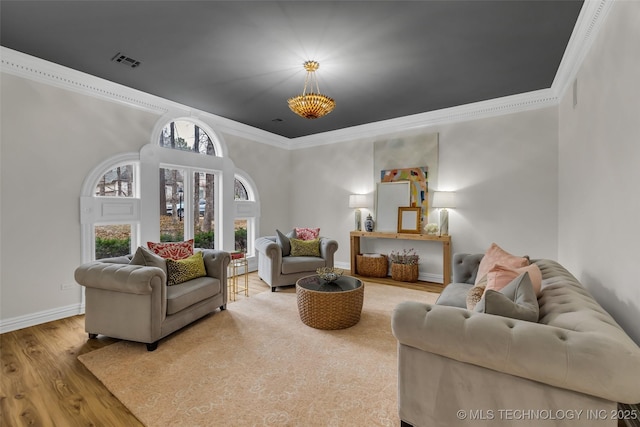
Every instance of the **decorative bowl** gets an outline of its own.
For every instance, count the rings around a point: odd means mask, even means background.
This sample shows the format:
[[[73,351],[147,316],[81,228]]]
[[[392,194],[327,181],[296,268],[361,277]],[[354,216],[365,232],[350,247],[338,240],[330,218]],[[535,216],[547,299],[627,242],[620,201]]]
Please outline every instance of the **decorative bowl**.
[[[338,279],[343,274],[343,270],[335,268],[327,267],[317,268],[316,272],[320,278],[328,282],[332,282]]]

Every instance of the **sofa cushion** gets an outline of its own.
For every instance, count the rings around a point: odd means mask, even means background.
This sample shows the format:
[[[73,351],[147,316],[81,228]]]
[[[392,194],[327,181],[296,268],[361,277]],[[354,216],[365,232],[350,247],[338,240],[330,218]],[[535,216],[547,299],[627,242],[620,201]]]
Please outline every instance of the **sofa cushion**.
[[[202,252],[198,251],[189,258],[178,260],[166,259],[167,269],[167,285],[171,286],[186,282],[195,278],[206,276],[206,272]]]
[[[306,240],[311,240],[318,239],[319,237],[320,228],[311,228],[305,227],[303,228],[297,227],[293,230],[295,231],[295,236],[297,239]]]
[[[276,242],[280,247],[282,251],[282,256],[289,256],[291,251],[290,238],[294,238],[296,237],[294,229],[285,235],[277,229],[276,230]]]
[[[220,280],[208,276],[198,278],[173,286],[167,287],[167,315],[172,315],[190,306],[220,293],[221,289]]]
[[[167,270],[166,260],[158,255],[154,254],[149,250],[141,246],[137,248],[137,249],[129,263],[131,265],[136,265],[156,267],[162,269],[166,276]]]
[[[528,272],[524,272],[518,276],[506,286],[498,291],[487,288],[482,298],[476,306],[474,311],[533,322],[538,322],[539,308],[537,298]]]
[[[290,257],[298,257],[302,256],[309,257],[320,257],[320,244],[319,239],[306,240],[296,239],[290,239],[291,246],[291,250]]]
[[[147,242],[148,248],[161,257],[167,259],[184,259],[194,254],[194,240],[192,239],[182,242],[162,242],[164,243]]]
[[[445,287],[436,302],[436,305],[443,305],[463,308],[467,309],[466,302],[466,295],[473,285],[465,283],[451,283]]]
[[[529,265],[529,259],[525,257],[520,257],[512,255],[501,248],[495,243],[492,243],[485,253],[480,262],[474,285],[477,284],[484,277],[495,264],[499,264],[514,268],[523,267]]]
[[[487,276],[486,290],[490,290],[488,289],[499,291],[510,283],[517,277],[523,273],[528,272],[536,297],[540,294],[542,278],[541,272],[539,268],[535,263],[524,267],[517,268],[513,268],[499,264],[496,264],[489,272]]]
[[[326,266],[326,262],[323,258],[317,257],[283,257],[281,270],[282,274],[292,274],[304,272],[315,272],[317,268],[324,267]]]

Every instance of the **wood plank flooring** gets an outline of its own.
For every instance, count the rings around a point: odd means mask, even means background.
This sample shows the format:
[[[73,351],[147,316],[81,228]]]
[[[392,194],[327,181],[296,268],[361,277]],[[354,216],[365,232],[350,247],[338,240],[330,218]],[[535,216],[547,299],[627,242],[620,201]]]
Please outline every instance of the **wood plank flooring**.
[[[84,330],[84,315],[79,315],[11,332],[0,335],[0,359],[2,363],[2,371],[0,379],[0,425],[9,427],[32,426],[121,426],[134,427],[143,425],[77,360],[77,356],[114,343],[118,340],[102,336],[89,341]],[[441,292],[442,285],[421,282],[414,284],[395,282],[390,280],[364,278],[366,280],[434,292]],[[258,278],[257,273],[250,273],[249,278],[249,297],[262,292],[269,292],[270,288]],[[240,293],[236,300],[247,298]]]

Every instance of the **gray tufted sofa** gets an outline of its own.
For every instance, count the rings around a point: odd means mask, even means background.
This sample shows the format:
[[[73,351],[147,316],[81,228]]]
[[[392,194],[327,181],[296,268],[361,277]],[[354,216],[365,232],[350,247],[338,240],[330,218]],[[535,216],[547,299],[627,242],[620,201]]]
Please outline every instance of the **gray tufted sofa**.
[[[453,260],[454,282],[447,287],[435,305],[409,301],[398,304],[392,316],[392,331],[398,342],[399,386],[399,415],[404,425],[423,426],[616,426],[615,413],[617,402],[631,403],[640,402],[640,349],[568,271],[553,260],[533,260],[542,271],[542,288],[538,298],[540,312],[538,323],[518,320],[466,310],[465,293],[472,286],[482,255],[456,254]]]
[[[148,351],[155,351],[159,340],[202,317],[219,309],[224,310],[227,304],[227,267],[230,261],[230,253],[220,250],[202,249],[203,258],[207,275],[173,286],[167,286],[166,271],[157,266],[130,265],[132,255],[103,259],[80,265],[75,272],[75,280],[86,289],[85,329],[93,339],[99,334],[121,339],[146,343]]]

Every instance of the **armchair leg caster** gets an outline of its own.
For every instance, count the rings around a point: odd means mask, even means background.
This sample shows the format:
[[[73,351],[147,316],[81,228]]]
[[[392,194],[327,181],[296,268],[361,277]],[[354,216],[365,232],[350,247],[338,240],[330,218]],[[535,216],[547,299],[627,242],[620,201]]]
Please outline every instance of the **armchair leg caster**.
[[[97,333],[88,333],[89,339],[96,339],[98,335]]]
[[[219,307],[221,311],[227,310],[226,309],[226,305],[226,304]]]
[[[275,292],[276,290],[276,288],[275,287],[271,287],[271,292]]]
[[[154,351],[157,349],[158,345],[158,341],[151,343],[147,343],[146,345],[147,349],[149,352]]]

